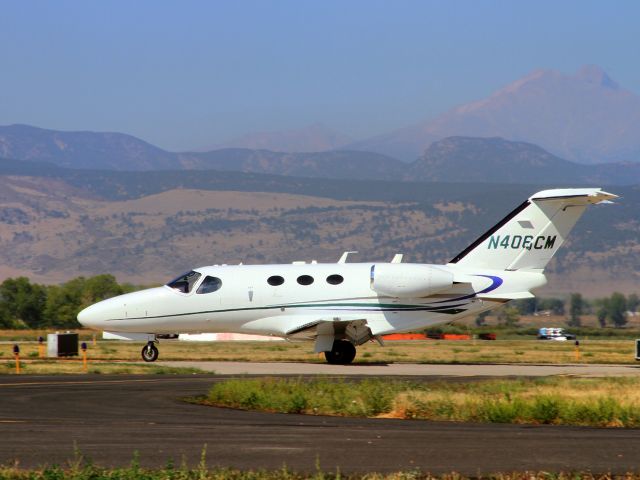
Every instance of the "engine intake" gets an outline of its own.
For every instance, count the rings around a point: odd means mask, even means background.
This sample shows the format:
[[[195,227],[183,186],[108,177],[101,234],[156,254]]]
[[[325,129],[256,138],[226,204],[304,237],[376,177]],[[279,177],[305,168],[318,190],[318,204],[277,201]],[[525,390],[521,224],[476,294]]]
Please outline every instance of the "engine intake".
[[[370,288],[378,294],[400,298],[412,298],[425,297],[453,287],[453,274],[444,268],[430,265],[404,264],[376,264],[371,266]]]

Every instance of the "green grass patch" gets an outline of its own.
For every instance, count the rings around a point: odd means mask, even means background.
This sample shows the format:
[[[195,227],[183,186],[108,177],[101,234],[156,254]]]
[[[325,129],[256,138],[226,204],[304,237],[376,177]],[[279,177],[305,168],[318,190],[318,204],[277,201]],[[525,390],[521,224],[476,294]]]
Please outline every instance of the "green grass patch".
[[[613,427],[640,427],[640,382],[639,378],[551,378],[494,380],[464,383],[429,383],[382,379],[354,381],[319,379],[243,379],[229,380],[214,384],[206,398],[197,399],[198,403],[236,408],[274,412],[369,417],[377,416],[446,421],[571,425]]]
[[[384,382],[377,380],[366,380],[350,383],[342,381],[336,382],[324,379],[307,381],[300,379],[266,379],[231,380],[215,383],[205,400],[211,404],[244,409],[253,409],[284,413],[303,413],[354,416],[375,416],[390,410],[398,387],[395,382]]]

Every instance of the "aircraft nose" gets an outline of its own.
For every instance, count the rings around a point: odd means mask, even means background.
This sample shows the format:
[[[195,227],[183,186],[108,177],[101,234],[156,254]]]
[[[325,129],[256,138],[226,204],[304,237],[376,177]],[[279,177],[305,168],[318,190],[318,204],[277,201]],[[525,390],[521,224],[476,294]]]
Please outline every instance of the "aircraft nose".
[[[98,302],[82,310],[77,317],[79,323],[86,327],[96,329],[103,329],[106,325],[108,320],[111,320],[115,318],[120,318],[124,316],[123,296],[120,296]]]
[[[89,328],[94,328],[92,329],[100,328],[104,320],[102,313],[103,308],[101,307],[100,303],[95,304],[90,306],[80,311],[77,317],[78,322],[83,326]]]
[[[134,319],[138,319],[146,317],[149,311],[164,303],[163,302],[169,294],[164,286],[126,294],[101,301],[84,309],[78,314],[77,319],[79,323],[86,327],[98,330],[108,329],[107,326],[113,326],[115,320]],[[124,322],[118,322],[119,326]]]

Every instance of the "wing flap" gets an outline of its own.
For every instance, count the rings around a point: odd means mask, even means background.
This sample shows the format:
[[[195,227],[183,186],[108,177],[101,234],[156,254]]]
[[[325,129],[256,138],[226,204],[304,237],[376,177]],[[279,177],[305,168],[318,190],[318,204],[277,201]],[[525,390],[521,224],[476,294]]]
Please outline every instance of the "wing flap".
[[[355,345],[361,345],[374,337],[367,323],[366,319],[349,317],[318,318],[314,320],[309,321],[308,317],[301,318],[298,325],[288,330],[285,334],[286,338],[300,340],[315,340],[315,352],[321,352],[331,350],[333,343],[336,339],[344,339],[349,341]]]
[[[347,340],[356,345],[360,345],[374,337],[365,319],[357,316],[333,316],[329,317],[309,315],[282,315],[280,316],[267,317],[252,321],[244,325],[244,330],[259,334],[268,331],[271,335],[275,331],[279,331],[278,335],[291,340],[309,340],[316,341],[316,351],[326,351],[330,350],[334,340]]]

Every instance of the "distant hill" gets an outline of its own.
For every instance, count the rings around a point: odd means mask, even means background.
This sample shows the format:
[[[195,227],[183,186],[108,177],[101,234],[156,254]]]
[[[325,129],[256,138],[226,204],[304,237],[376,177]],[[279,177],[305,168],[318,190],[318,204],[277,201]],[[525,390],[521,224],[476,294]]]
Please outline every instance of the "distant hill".
[[[286,153],[263,150],[237,149],[223,149],[201,153],[185,153],[179,155],[180,162],[186,169],[234,171],[305,177],[382,180],[401,179],[406,168],[406,164],[395,159],[376,153],[355,151],[334,151],[311,153]]]
[[[354,141],[351,137],[331,129],[319,122],[302,128],[283,131],[257,132],[252,132],[200,150],[204,151],[233,148],[241,148],[279,152],[299,153],[304,152],[318,152],[338,149]]]
[[[176,273],[198,265],[220,263],[272,263],[314,259],[334,263],[343,250],[359,250],[353,261],[389,260],[396,252],[405,253],[407,262],[446,262],[533,192],[559,184],[525,185],[486,183],[431,183],[318,179],[218,171],[171,171],[135,172],[72,170],[58,167],[38,168],[21,161],[22,173],[17,172],[16,162],[0,162],[0,277],[25,275],[42,282],[59,282],[82,274],[113,273],[122,281],[147,284],[165,281]],[[618,187],[610,189],[623,197],[616,205],[591,208],[550,267],[550,288],[553,293],[577,291],[600,297],[616,290],[637,292],[637,272],[640,268],[637,212],[640,207],[640,187]]]
[[[487,98],[457,107],[431,120],[351,144],[345,148],[377,152],[407,161],[414,161],[433,141],[452,136],[497,137],[536,144],[560,157],[581,163],[626,162],[640,162],[640,96],[622,88],[598,66],[586,66],[573,75],[567,75],[551,70],[538,70],[508,85]]]
[[[174,153],[165,151],[131,136],[116,133],[76,132],[61,132],[25,126],[0,127],[0,148],[11,161],[3,162],[2,171],[13,169],[19,172],[40,168],[46,171],[56,167],[82,170],[145,171],[212,170],[296,177],[371,180],[529,183],[562,182],[570,184],[629,184],[640,183],[640,163],[629,162],[612,164],[584,165],[562,159],[531,143],[510,141],[500,138],[450,137],[433,142],[417,160],[408,164],[384,155],[370,152],[337,150],[322,152],[290,153],[238,148],[199,152]]]
[[[537,145],[558,158],[585,164],[640,162],[640,96],[622,88],[599,67],[587,66],[571,76],[552,70],[539,70],[508,85],[487,98],[457,107],[433,119],[355,143],[344,135],[319,124],[289,131],[252,133],[229,141],[203,152],[169,152],[130,135],[118,133],[80,131],[72,132],[50,130],[24,125],[0,126],[0,156],[17,160],[43,161],[70,168],[129,170],[165,170],[199,168],[219,168],[312,176],[326,175],[326,171],[341,172],[333,167],[338,158],[343,171],[361,171],[365,178],[377,178],[388,173],[394,158],[412,162],[419,158],[432,143],[450,137],[503,138],[507,140]],[[372,174],[360,170],[365,164]]]
[[[302,153],[288,153],[243,148],[223,149],[206,152],[189,152],[181,153],[169,152],[129,135],[118,133],[90,132],[67,132],[43,129],[24,125],[0,126],[0,157],[23,161],[44,162],[66,168],[79,169],[134,171],[211,169],[314,177],[381,179],[400,178],[403,164],[395,159],[376,153],[364,152],[333,151]]]
[[[513,142],[498,138],[451,137],[432,143],[420,158],[411,164],[410,172],[412,177],[430,181],[444,181],[497,182],[514,183],[521,182],[525,179],[532,183],[543,183],[550,180],[559,181],[571,180],[583,182],[590,167],[563,160],[551,154],[538,146],[523,142]]]
[[[535,145],[524,142],[514,142],[497,138],[450,137],[433,143],[420,158],[410,165],[408,178],[424,181],[455,181],[513,183],[530,183],[603,184],[608,185],[615,184],[628,185],[640,183],[640,164],[630,163],[594,165],[586,165],[568,161],[555,156]]]
[[[178,168],[175,154],[170,153],[130,135],[117,133],[78,131],[72,132],[50,130],[24,125],[11,125],[9,126],[0,126],[0,157],[22,160],[48,162],[61,166],[71,168],[127,170],[141,170],[174,169]]]
[[[447,182],[522,183],[541,184],[550,182],[556,184],[631,185],[640,183],[640,163],[625,163],[586,165],[568,161],[560,158],[535,145],[524,142],[514,142],[498,138],[449,137],[431,144],[420,158],[411,164],[404,179],[437,182]]]
[[[18,162],[6,159],[0,159],[0,177],[9,176],[38,177],[61,180],[73,187],[93,198],[101,198],[108,201],[133,199],[175,189],[188,189],[224,191],[265,192],[275,192],[317,196],[342,200],[412,201],[418,199],[427,202],[436,202],[450,194],[456,196],[451,190],[457,188],[457,183],[446,184],[442,183],[432,184],[426,190],[424,184],[416,182],[369,180],[365,181],[348,179],[291,177],[278,175],[217,170],[139,171],[119,171],[76,169],[69,169],[44,163]],[[464,184],[464,191],[469,195],[486,190],[487,184]],[[530,189],[528,186],[517,185],[506,187],[512,189]]]

